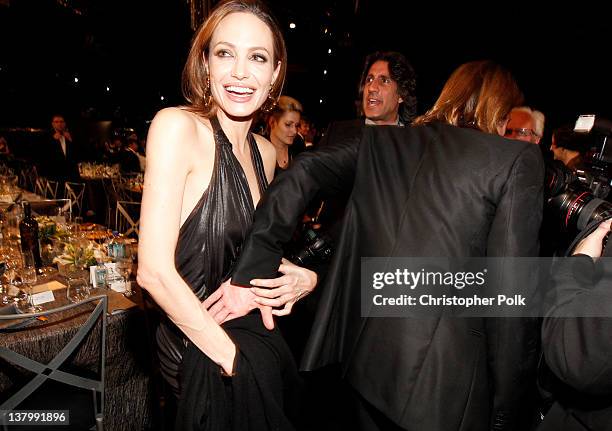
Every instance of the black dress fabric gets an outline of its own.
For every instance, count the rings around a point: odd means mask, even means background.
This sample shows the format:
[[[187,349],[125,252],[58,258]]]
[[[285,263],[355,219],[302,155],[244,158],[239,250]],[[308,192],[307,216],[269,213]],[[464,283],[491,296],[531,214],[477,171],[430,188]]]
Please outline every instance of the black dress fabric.
[[[262,325],[259,313],[252,313],[242,318],[229,321],[223,326],[239,349],[235,363],[233,377],[223,377],[218,367],[196,347],[190,344],[184,354],[182,380],[184,384],[180,399],[175,430],[234,431],[264,431],[271,430],[286,431],[295,430],[289,418],[297,418],[298,412],[296,408],[300,386],[300,380],[289,349],[277,331],[269,331]]]
[[[214,131],[215,147],[214,169],[210,184],[180,229],[175,254],[176,269],[200,300],[206,298],[227,278],[237,258],[242,243],[251,226],[254,210],[253,200],[244,171],[233,153],[231,144],[220,126],[216,116],[210,119]],[[220,379],[220,368],[183,337],[183,333],[166,317],[161,323],[157,332],[158,351],[161,373],[177,395],[181,394],[179,406],[177,429],[225,429],[231,410],[223,395],[229,389],[228,398],[233,391]],[[297,371],[287,347],[278,330],[266,331],[258,313],[231,322],[225,328],[242,353],[237,360],[237,366],[242,369],[255,369],[245,364],[258,363],[259,358],[249,356],[253,351],[262,354],[261,360],[267,360],[271,355],[277,359],[274,363],[259,362],[259,366],[278,376],[286,368],[297,380]],[[261,155],[253,136],[249,135],[251,154],[261,196],[268,187]],[[232,379],[232,386],[246,379],[258,381],[261,374],[252,375],[247,371],[243,371],[240,378]],[[282,385],[274,384],[274,392],[280,408],[283,403]],[[267,381],[259,382],[264,392],[269,386]],[[259,343],[264,351],[249,347]],[[235,395],[240,399],[242,392],[238,390]],[[238,344],[245,341],[245,349]],[[239,410],[248,408],[241,405]]]

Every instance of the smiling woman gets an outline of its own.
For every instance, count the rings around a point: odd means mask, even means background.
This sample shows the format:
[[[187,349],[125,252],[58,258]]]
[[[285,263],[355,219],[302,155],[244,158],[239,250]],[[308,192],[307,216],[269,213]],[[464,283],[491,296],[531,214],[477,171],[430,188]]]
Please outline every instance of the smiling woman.
[[[205,116],[217,107],[212,102],[213,96],[219,96],[218,88],[213,80],[221,77],[214,71],[210,71],[214,75],[212,82],[209,75],[209,66],[213,68],[215,63],[227,63],[231,64],[230,78],[235,78],[239,82],[233,82],[240,91],[256,91],[253,87],[240,85],[244,79],[250,77],[241,75],[250,73],[251,69],[246,63],[260,63],[256,69],[275,68],[276,79],[271,79],[268,87],[260,91],[268,98],[261,108],[265,112],[271,109],[280,95],[283,87],[287,64],[285,43],[279,30],[273,31],[270,43],[266,44],[254,44],[252,39],[247,38],[250,32],[244,32],[242,27],[233,27],[235,34],[227,34],[221,39],[213,40],[215,30],[223,19],[232,17],[222,13],[217,14],[213,13],[195,35],[183,73],[183,92],[193,111]],[[271,25],[278,28],[274,21],[268,13],[262,14],[255,8],[246,6],[250,2],[244,2],[244,12],[249,12],[248,17],[241,17],[255,24],[253,33],[262,34],[270,34]],[[235,61],[238,49],[247,49],[245,60]],[[231,79],[224,83],[229,86],[233,83]],[[245,21],[240,25],[251,25]],[[231,73],[236,73],[240,76],[231,76]],[[217,70],[220,74],[223,69]]]
[[[268,97],[272,97],[271,92],[280,70],[280,61],[274,61],[272,46],[254,46],[250,35],[243,31],[245,27],[253,29],[255,33],[264,34],[267,29],[266,24],[253,15],[243,14],[231,14],[223,20],[228,30],[222,33],[215,32],[211,41],[207,64],[209,72],[210,87],[213,98],[222,111],[232,117],[242,117],[251,115],[255,110],[261,106]]]
[[[160,110],[151,125],[147,142],[147,163],[142,201],[138,280],[167,314],[157,330],[158,354],[162,375],[180,398],[176,429],[240,430],[293,429],[282,408],[292,405],[285,387],[296,387],[297,372],[288,348],[277,330],[268,331],[274,326],[271,307],[257,304],[250,289],[236,288],[235,294],[248,300],[248,311],[259,307],[267,327],[258,315],[252,314],[239,318],[225,306],[227,299],[203,303],[223,282],[224,290],[241,245],[251,225],[254,209],[273,176],[276,158],[274,148],[268,141],[249,132],[253,118],[261,109],[272,107],[281,91],[286,67],[285,45],[277,25],[261,3],[249,0],[229,0],[221,3],[196,33],[183,74],[183,88],[189,106]],[[294,298],[295,293],[313,289],[316,279],[310,271],[286,263],[278,269],[284,274],[274,286],[279,292]],[[233,376],[229,382],[223,376]]]

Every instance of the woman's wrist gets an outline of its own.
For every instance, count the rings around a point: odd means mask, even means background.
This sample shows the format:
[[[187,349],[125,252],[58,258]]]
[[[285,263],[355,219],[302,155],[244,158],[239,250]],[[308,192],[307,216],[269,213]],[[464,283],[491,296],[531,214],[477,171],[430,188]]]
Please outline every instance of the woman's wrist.
[[[222,375],[232,377],[235,373],[235,365],[238,354],[238,351],[236,345],[232,343],[230,349],[224,354],[224,358],[219,362],[219,366],[221,367],[221,371]]]

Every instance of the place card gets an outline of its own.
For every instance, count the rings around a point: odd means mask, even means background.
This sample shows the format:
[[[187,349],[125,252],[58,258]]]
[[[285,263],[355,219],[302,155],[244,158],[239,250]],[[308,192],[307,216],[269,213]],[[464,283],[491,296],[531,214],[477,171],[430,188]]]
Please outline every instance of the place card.
[[[52,281],[40,284],[33,286],[33,293],[38,293],[46,291],[51,291],[66,288],[66,285],[56,280],[52,280]]]
[[[46,291],[34,294],[31,296],[31,300],[34,305],[41,305],[49,302],[53,302],[55,299],[52,291]]]

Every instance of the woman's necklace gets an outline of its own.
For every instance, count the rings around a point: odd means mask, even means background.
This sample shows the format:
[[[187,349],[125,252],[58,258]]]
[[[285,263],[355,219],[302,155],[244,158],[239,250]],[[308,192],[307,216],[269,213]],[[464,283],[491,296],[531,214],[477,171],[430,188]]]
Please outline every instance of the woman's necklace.
[[[289,159],[288,153],[288,149],[286,148],[277,148],[277,163],[279,167],[283,168],[287,167],[288,163],[288,157]]]

